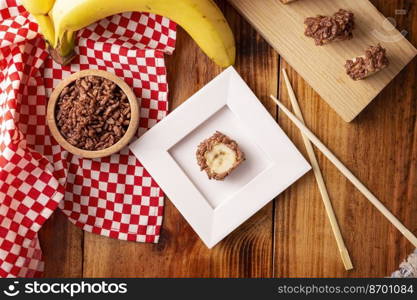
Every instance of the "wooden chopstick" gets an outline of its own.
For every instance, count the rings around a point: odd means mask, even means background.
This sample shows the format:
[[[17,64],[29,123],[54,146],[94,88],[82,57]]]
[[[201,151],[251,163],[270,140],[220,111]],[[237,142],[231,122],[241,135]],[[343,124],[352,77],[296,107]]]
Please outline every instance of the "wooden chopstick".
[[[345,245],[344,240],[339,227],[330,199],[319,164],[312,145],[309,139],[302,133],[302,135],[305,146],[316,180],[330,224],[340,253],[342,261],[346,270],[350,270],[354,268],[348,251]],[[300,121],[305,125],[304,119],[295,94],[288,77],[286,70],[282,69],[283,74],[290,100],[292,104],[293,110]]]
[[[372,193],[365,185],[361,183],[357,177],[328,149],[300,120],[285,107],[286,106],[271,94],[271,98],[287,116],[301,131],[335,166],[369,201],[402,233],[416,248],[417,246],[417,240],[416,236],[401,223]]]

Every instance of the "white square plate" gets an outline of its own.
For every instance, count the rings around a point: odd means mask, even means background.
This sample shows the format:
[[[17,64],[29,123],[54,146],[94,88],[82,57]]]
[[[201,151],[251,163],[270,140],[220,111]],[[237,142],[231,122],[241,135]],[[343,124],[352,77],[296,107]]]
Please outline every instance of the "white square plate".
[[[138,140],[131,144],[130,148],[207,246],[211,248],[309,170],[310,166],[236,71],[231,66],[147,132]],[[246,156],[246,161],[223,181],[209,180],[205,172],[201,172],[197,163],[195,153],[200,142],[214,134],[215,131],[220,131],[237,142]]]

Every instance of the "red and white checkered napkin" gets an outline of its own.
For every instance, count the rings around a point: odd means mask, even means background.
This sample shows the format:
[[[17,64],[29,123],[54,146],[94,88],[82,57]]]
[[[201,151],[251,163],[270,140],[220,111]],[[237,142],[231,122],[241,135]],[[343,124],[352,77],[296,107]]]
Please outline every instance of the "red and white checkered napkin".
[[[63,67],[52,61],[45,50],[45,44],[38,32],[38,26],[24,9],[13,0],[0,0],[0,222],[0,277],[25,277],[38,276],[43,269],[42,255],[37,236],[38,231],[58,205],[72,222],[84,230],[117,239],[144,242],[158,242],[163,212],[163,193],[132,153],[126,148],[119,153],[103,159],[83,159],[64,151],[51,136],[46,125],[45,115],[48,96],[56,85],[64,78],[74,72],[85,69],[100,69],[112,72],[124,79],[133,89],[140,100],[141,114],[138,136],[167,115],[167,85],[164,53],[170,54],[174,50],[176,34],[175,24],[167,19],[154,15],[135,13],[126,13],[107,18],[79,32],[76,50],[79,55],[71,66]]]

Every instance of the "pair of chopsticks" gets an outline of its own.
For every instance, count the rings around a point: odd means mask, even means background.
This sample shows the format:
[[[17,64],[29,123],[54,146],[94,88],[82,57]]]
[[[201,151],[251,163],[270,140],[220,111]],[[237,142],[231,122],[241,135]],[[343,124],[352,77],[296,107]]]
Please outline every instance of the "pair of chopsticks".
[[[417,249],[417,237],[401,223],[376,197],[322,142],[305,126],[302,114],[296,97],[289,80],[285,69],[283,69],[284,77],[289,95],[295,114],[295,115],[286,108],[285,105],[272,95],[271,98],[302,133],[305,145],[319,188],[332,229],[346,270],[349,270],[353,268],[351,260],[347,249],[344,243],[332,206],[323,178],[319,165],[312,146],[313,144],[327,157],[344,176],[367,198]]]

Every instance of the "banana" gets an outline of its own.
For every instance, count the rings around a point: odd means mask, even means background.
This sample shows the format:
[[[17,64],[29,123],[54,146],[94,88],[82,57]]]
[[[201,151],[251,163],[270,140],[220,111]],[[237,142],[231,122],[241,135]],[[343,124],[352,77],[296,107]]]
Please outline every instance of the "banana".
[[[53,24],[51,19],[48,14],[52,8],[56,0],[21,0],[23,5],[28,12],[32,14],[38,24],[39,28],[47,43],[50,47],[54,47],[55,37],[55,33]]]
[[[184,28],[202,49],[214,62],[223,67],[227,67],[235,63],[235,43],[232,31],[222,13],[213,0],[123,0],[119,1],[115,0],[56,0],[52,9],[49,14],[54,25],[55,37],[53,44],[57,53],[63,56],[68,55],[68,49],[62,49],[62,45],[71,45],[72,41],[69,38],[69,34],[81,29],[103,18],[119,13],[131,11],[136,11],[152,13],[164,16],[169,18]]]
[[[25,8],[28,12],[34,15],[46,15],[52,8],[55,2],[55,0],[21,0],[21,2]]]
[[[215,145],[211,150],[205,153],[206,162],[212,173],[218,174],[222,174],[227,172],[234,167],[237,161],[237,156],[236,152],[223,143],[218,143],[220,144]]]
[[[53,45],[55,39],[54,28],[51,20],[49,16],[47,15],[34,14],[33,16],[38,24],[41,32],[45,39],[48,43],[49,45]]]

